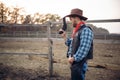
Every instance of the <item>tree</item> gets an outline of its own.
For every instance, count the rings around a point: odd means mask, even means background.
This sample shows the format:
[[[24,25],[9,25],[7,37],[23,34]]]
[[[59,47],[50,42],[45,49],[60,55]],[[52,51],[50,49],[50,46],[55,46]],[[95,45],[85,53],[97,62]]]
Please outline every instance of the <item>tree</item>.
[[[7,8],[1,1],[0,3],[0,23],[6,23],[7,21],[8,9],[10,8]]]
[[[43,24],[47,22],[48,21],[54,21],[52,22],[57,21],[61,20],[60,19],[60,16],[56,14],[49,14],[51,13],[45,14],[35,13],[33,17],[30,15],[25,16],[25,14],[21,14],[21,12],[25,12],[23,10],[23,8],[15,7],[6,7],[1,1],[0,3],[0,23],[7,23],[12,24],[10,23],[15,24],[13,23],[18,24],[18,23],[29,24]]]
[[[23,10],[23,8],[18,8],[18,7],[13,8],[9,11],[9,16],[12,17],[10,19],[11,20],[11,23],[14,23],[17,24],[19,20],[20,21],[21,17],[23,18],[23,16],[21,16],[20,11],[22,11]]]
[[[46,14],[45,17],[45,21],[54,21],[52,22],[56,21],[59,21],[60,20],[60,16],[56,14]]]
[[[25,15],[20,15],[19,21],[20,23],[24,23],[25,19]]]
[[[31,15],[27,15],[23,23],[24,24],[30,24],[31,22]]]
[[[56,14],[43,14],[35,13],[34,16],[34,23],[38,23],[36,24],[40,23],[38,24],[43,24],[47,22],[48,21],[54,21],[52,22],[57,21],[61,20],[60,19],[60,16]]]
[[[20,23],[21,18],[21,16],[23,20],[23,15],[22,17],[20,13],[22,12],[20,11],[24,12],[23,9],[24,8],[14,7],[9,8],[11,7],[6,7],[6,5],[1,2],[0,3],[0,23],[13,23],[17,24],[19,20]]]
[[[35,13],[33,19],[33,21],[32,22],[36,24],[41,24],[41,19],[43,18],[43,14],[37,13]]]

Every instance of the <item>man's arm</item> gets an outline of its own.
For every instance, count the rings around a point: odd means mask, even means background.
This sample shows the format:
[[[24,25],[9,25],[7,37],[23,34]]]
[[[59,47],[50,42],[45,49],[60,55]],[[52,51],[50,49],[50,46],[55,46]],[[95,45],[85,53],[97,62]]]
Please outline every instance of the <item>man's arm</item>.
[[[66,36],[66,32],[64,31],[62,35],[61,33],[61,36],[64,40],[65,41],[65,45],[68,46],[67,57],[68,57],[68,61],[71,65],[72,64],[74,60],[72,56],[71,58],[72,46],[72,38],[67,38]]]
[[[74,61],[80,62],[78,61],[80,61],[87,56],[88,53],[91,46],[91,45],[93,38],[93,34],[92,30],[91,30],[88,28],[84,28],[80,36],[80,45],[75,55],[73,55]]]
[[[69,47],[72,41],[72,39],[71,38],[67,38],[65,42],[65,45]]]

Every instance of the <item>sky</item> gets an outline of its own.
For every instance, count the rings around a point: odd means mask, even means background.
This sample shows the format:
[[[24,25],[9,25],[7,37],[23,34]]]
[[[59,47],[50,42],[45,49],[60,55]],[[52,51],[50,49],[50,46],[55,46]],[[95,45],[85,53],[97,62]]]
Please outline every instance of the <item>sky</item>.
[[[120,5],[120,0],[0,0],[1,1],[5,4],[6,4],[6,6],[22,7],[24,8],[26,13],[29,14],[33,14],[37,12],[41,13],[42,14],[50,13],[54,14],[58,14],[59,16],[63,17],[68,14],[70,14],[71,9],[75,8],[79,8],[83,10],[83,15],[86,17],[88,17],[88,20],[109,19],[120,19],[120,9],[119,11]],[[93,23],[94,25],[98,27],[102,27],[106,29],[111,33],[119,33],[120,35],[120,22],[116,22],[118,23]]]

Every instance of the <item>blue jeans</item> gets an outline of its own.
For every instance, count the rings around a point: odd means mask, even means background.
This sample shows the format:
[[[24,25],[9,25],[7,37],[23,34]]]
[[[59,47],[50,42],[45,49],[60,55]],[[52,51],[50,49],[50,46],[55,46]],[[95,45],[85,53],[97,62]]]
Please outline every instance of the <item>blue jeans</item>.
[[[79,64],[73,64],[71,67],[71,80],[85,80],[85,74],[87,70],[87,66],[88,67],[86,62],[81,65]]]

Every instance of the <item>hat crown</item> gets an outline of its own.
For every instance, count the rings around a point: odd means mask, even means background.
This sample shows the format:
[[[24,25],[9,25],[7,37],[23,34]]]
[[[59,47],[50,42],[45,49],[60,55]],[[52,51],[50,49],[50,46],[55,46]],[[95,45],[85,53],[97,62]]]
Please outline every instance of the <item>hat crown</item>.
[[[89,18],[83,16],[83,10],[82,10],[78,8],[74,8],[76,9],[72,9],[70,14],[65,16],[66,17],[70,17],[75,16],[80,17],[80,19],[85,21]]]
[[[71,14],[76,14],[82,16],[83,15],[83,11],[77,8],[76,9],[72,9],[71,12]]]

